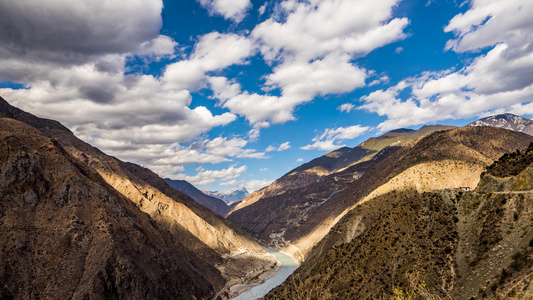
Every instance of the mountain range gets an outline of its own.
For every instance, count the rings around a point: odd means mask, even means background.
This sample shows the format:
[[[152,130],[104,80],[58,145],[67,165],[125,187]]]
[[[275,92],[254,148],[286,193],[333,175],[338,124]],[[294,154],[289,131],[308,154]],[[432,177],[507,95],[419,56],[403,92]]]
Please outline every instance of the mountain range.
[[[0,291],[1,298],[84,298],[116,298],[159,299],[164,298],[209,299],[228,282],[252,271],[263,272],[276,264],[274,258],[244,232],[184,194],[171,187],[161,178],[146,168],[111,157],[77,138],[65,127],[56,121],[39,118],[12,106],[0,97],[0,164],[2,176],[0,211],[1,257],[0,277],[4,279]]]
[[[239,225],[269,246],[282,249],[301,261],[305,261],[313,248],[345,214],[356,206],[358,201],[365,201],[397,186],[415,186],[419,192],[448,187],[471,187],[475,186],[483,169],[504,153],[528,146],[531,136],[493,127],[473,127],[455,128],[451,126],[423,126],[417,131],[402,129],[386,133],[380,137],[372,138],[353,148],[341,148],[303,165],[288,173],[269,186],[256,192],[244,199],[231,210],[227,220]],[[516,117],[513,122],[525,123],[527,119]],[[347,153],[359,153],[351,156]]]
[[[533,136],[533,121],[522,117],[507,113],[504,114],[483,118],[468,125],[469,126],[487,126],[501,128],[526,133]]]
[[[175,189],[184,193],[193,199],[200,204],[206,207],[219,215],[224,216],[229,212],[230,208],[224,201],[219,198],[208,195],[198,189],[188,182],[184,180],[174,180],[167,178],[165,180],[168,185]]]
[[[250,195],[248,191],[244,186],[240,189],[228,192],[211,191],[203,189],[202,192],[205,194],[222,200],[229,205],[230,205],[241,200]]]
[[[60,122],[40,118],[14,107],[0,97],[0,261],[0,299],[35,299],[39,298],[108,299],[227,299],[245,284],[260,284],[266,273],[276,269],[277,261],[261,247],[267,246],[292,256],[302,265],[287,281],[267,295],[266,299],[355,299],[390,298],[408,299],[408,295],[460,299],[526,299],[533,296],[530,275],[533,270],[533,137],[529,133],[533,121],[509,114],[485,118],[464,127],[436,125],[424,126],[417,130],[398,129],[370,139],[353,148],[343,147],[295,168],[268,186],[229,206],[225,203],[249,193],[244,189],[212,198],[185,181],[163,179],[150,170],[135,164],[121,161],[80,140]]]
[[[533,270],[533,153],[533,142],[528,148],[507,153],[502,156],[482,173],[478,184],[469,191],[461,189],[441,189],[421,192],[414,188],[391,189],[357,206],[343,217],[314,249],[306,262],[279,287],[273,290],[265,299],[291,299],[295,297],[313,299],[361,299],[382,298],[411,299],[408,295],[419,295],[421,299],[530,299],[533,293],[530,275]]]

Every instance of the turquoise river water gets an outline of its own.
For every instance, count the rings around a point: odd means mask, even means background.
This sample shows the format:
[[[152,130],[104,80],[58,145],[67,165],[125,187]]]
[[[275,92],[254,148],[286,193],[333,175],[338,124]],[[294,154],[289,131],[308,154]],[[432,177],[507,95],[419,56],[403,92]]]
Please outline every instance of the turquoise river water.
[[[263,248],[268,252],[274,256],[281,264],[281,268],[275,276],[265,281],[263,284],[256,286],[249,290],[244,292],[233,300],[247,300],[256,299],[264,296],[271,290],[279,285],[296,270],[299,266],[291,257],[283,253],[272,250],[273,249]]]

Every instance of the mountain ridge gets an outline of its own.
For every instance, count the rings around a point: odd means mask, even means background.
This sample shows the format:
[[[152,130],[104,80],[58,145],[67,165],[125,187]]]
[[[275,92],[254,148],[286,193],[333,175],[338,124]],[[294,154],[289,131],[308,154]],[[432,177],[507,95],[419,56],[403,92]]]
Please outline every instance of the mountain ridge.
[[[420,193],[414,189],[394,190],[376,197],[351,210],[314,249],[309,259],[286,281],[267,295],[264,299],[287,299],[292,297],[322,299],[366,299],[378,297],[391,298],[408,293],[430,295],[436,299],[449,297],[460,300],[485,298],[490,299],[527,299],[533,295],[533,285],[529,277],[533,268],[533,225],[531,221],[533,202],[533,181],[524,179],[533,178],[533,143],[528,147],[505,154],[486,169],[475,191],[444,189]],[[502,187],[501,182],[520,182],[518,189],[512,184]],[[502,173],[508,167],[515,169],[512,174]]]
[[[428,134],[434,131],[448,130],[456,127],[455,126],[439,125],[426,125],[417,130],[407,129],[398,129],[385,133],[380,136],[370,138],[354,148],[343,147],[327,154],[312,160],[290,171],[265,188],[254,192],[239,203],[231,208],[229,216],[234,212],[256,202],[263,198],[276,196],[284,193],[292,189],[302,188],[318,181],[323,177],[338,173],[356,164],[363,163],[369,161],[381,151],[387,147],[400,145],[419,138]]]
[[[301,188],[291,189],[273,196],[266,197],[230,214],[227,219],[240,225],[270,246],[281,249],[301,261],[307,260],[312,253],[312,248],[327,235],[331,228],[348,212],[358,205],[367,201],[367,196],[376,197],[395,189],[399,185],[415,182],[406,186],[420,193],[434,189],[449,187],[475,186],[484,167],[489,165],[504,153],[519,148],[525,148],[532,141],[533,137],[526,134],[493,127],[462,127],[449,130],[435,132],[400,146],[394,146],[377,160],[371,160],[357,164],[341,172],[326,176],[316,183]],[[424,180],[417,184],[414,180]]]
[[[57,299],[122,298],[162,298],[205,299],[211,296],[224,285],[225,280],[217,269],[186,248],[184,244],[138,209],[130,200],[110,186],[100,175],[73,156],[56,141],[44,135],[29,125],[10,118],[0,118],[0,194],[0,279],[3,283],[0,287],[0,299],[28,299],[43,298]],[[178,276],[168,276],[169,271]]]
[[[149,170],[132,163],[126,163],[107,155],[98,149],[80,140],[62,126],[56,126],[53,121],[54,126],[41,126],[29,125],[48,136],[71,156],[100,177],[112,188],[125,197],[141,211],[149,216],[158,227],[170,233],[176,240],[181,241],[185,248],[196,255],[211,268],[217,268],[226,282],[240,277],[241,272],[247,273],[264,267],[263,271],[276,264],[273,257],[265,252],[248,234],[205,207],[199,204],[187,195],[172,188],[161,178]],[[9,105],[4,99],[0,98],[0,114],[7,115],[12,111],[21,111]],[[41,119],[25,112],[22,117],[35,121],[49,124],[47,120],[41,121]],[[11,118],[2,118],[8,120]]]
[[[504,113],[506,114],[502,114],[486,117],[471,123],[466,126],[488,126],[507,129],[528,134],[533,136],[533,121],[523,117],[508,113]]]
[[[241,187],[243,188],[232,191],[228,192],[210,191],[205,189],[201,190],[204,194],[220,199],[222,199],[226,204],[230,205],[243,199],[249,195],[251,194],[248,191],[245,187]]]
[[[230,208],[225,201],[219,198],[214,197],[206,194],[192,185],[188,182],[184,180],[173,180],[165,177],[165,182],[173,188],[177,190],[186,194],[197,202],[208,208],[221,216],[225,216],[229,212]]]

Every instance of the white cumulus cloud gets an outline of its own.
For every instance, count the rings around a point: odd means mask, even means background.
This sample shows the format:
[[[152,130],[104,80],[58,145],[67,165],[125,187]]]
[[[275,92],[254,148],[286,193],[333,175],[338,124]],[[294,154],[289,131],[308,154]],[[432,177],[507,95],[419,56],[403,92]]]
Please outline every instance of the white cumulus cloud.
[[[527,108],[533,98],[533,47],[531,43],[533,39],[533,18],[533,2],[526,0],[502,1],[484,1],[476,0],[471,2],[471,8],[463,14],[457,14],[444,29],[454,33],[456,37],[446,42],[446,49],[457,52],[477,52],[488,47],[488,53],[479,55],[464,67],[458,70],[451,69],[435,72],[425,72],[418,76],[409,78],[386,90],[379,90],[361,98],[363,102],[362,108],[388,118],[378,126],[383,131],[402,127],[455,118],[465,118],[503,112],[519,112],[516,108]],[[407,88],[411,88],[411,97],[406,99],[399,97],[399,93]]]
[[[205,81],[207,81],[206,73],[212,71],[220,70],[232,65],[245,63],[245,59],[252,54],[254,47],[253,43],[246,37],[235,34],[224,34],[216,32],[211,32],[201,37],[195,46],[194,51],[187,60],[178,61],[167,66],[164,75],[164,80],[166,84],[166,88],[181,89],[198,89],[202,87]]]
[[[354,109],[355,109],[355,105],[351,103],[345,103],[341,105],[340,105],[337,109],[342,112],[346,112],[348,113]]]
[[[226,19],[230,19],[238,23],[242,21],[246,15],[247,10],[252,6],[250,0],[198,0],[202,6],[206,8],[212,14],[217,14],[222,16]]]
[[[330,151],[346,146],[343,144],[338,144],[338,141],[348,140],[353,139],[359,136],[368,131],[371,128],[369,127],[357,125],[353,125],[355,126],[332,128],[328,128],[321,134],[311,140],[315,143],[301,147],[301,149],[306,150],[315,150]]]
[[[278,147],[271,145],[268,146],[265,150],[265,152],[280,151],[282,151],[287,150],[291,148],[290,143],[291,142],[287,142],[283,143],[279,146]]]
[[[171,37],[161,34],[163,1],[159,0],[140,0],[127,2],[100,0],[81,2],[61,0],[49,1],[0,1],[0,81],[10,81],[24,85],[24,89],[0,88],[0,95],[12,104],[39,116],[59,120],[75,132],[77,136],[108,153],[125,160],[140,163],[165,176],[183,171],[183,165],[194,163],[217,163],[243,157],[264,158],[264,153],[245,147],[245,140],[221,138],[189,144],[215,127],[227,125],[238,117],[232,112],[213,113],[205,106],[190,107],[192,99],[191,92],[203,86],[209,77],[205,73],[222,70],[233,64],[245,64],[255,47],[250,39],[236,34],[209,33],[199,37],[190,55],[177,59],[176,50],[178,45]],[[127,60],[137,57],[149,63],[165,58],[175,61],[168,65],[161,76],[132,73],[127,67]],[[226,4],[222,0],[221,5],[237,6],[236,2]],[[222,143],[216,151],[212,146],[218,142]]]
[[[264,94],[242,91],[239,83],[229,82],[225,85],[210,84],[216,97],[221,101],[221,105],[235,114],[243,116],[252,124],[259,124],[263,127],[295,120],[294,113],[295,108],[312,100],[316,97],[331,94],[342,94],[364,86],[369,72],[353,63],[353,59],[363,56],[377,48],[405,38],[404,30],[409,22],[406,18],[392,18],[392,10],[398,4],[397,0],[374,1],[370,0],[330,0],[298,1],[288,0],[280,2],[275,9],[276,13],[268,19],[255,27],[251,34],[266,62],[272,65],[272,73],[265,75]],[[269,94],[268,91],[281,90],[280,95]]]
[[[228,168],[220,170],[207,170],[201,167],[196,168],[197,174],[193,176],[182,174],[172,176],[172,179],[186,180],[190,183],[196,186],[200,186],[209,184],[214,182],[218,180],[225,181],[238,177],[246,171],[247,166],[243,165],[244,166],[238,167],[232,166]]]

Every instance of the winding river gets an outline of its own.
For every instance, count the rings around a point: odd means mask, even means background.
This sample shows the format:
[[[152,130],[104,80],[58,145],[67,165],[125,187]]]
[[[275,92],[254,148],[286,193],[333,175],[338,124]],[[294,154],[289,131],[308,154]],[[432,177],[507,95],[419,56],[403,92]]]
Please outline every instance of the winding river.
[[[285,254],[273,250],[268,248],[264,248],[267,252],[271,254],[278,260],[281,265],[281,267],[277,274],[273,277],[267,280],[262,284],[254,287],[251,289],[244,292],[237,297],[232,299],[237,300],[245,300],[256,299],[264,296],[271,290],[279,285],[296,270],[299,266],[291,257]]]

